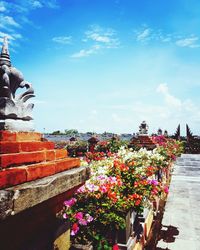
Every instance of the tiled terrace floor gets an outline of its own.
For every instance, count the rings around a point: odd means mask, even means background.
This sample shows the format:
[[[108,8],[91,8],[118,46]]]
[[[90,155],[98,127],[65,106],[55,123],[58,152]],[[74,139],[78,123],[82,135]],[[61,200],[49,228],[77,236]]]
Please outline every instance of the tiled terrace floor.
[[[200,250],[200,155],[191,155],[185,154],[177,160],[172,177],[169,193],[162,222],[162,227],[160,237],[161,238],[158,242],[156,249],[159,250],[169,249],[170,250]]]

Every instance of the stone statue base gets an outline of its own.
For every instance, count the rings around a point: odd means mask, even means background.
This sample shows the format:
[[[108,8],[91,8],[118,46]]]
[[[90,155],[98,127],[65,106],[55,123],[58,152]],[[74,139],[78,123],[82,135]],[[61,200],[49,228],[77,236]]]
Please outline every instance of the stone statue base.
[[[27,121],[11,119],[6,119],[4,120],[0,120],[0,130],[18,131],[22,131],[26,132],[27,131],[29,132],[34,131],[34,125],[33,121]]]
[[[17,119],[27,121],[32,120],[32,110],[34,106],[34,104],[28,103],[24,103],[23,100],[24,98],[28,98],[34,96],[33,94],[28,94],[24,96],[24,94],[23,93],[22,97],[16,100],[12,100],[6,97],[0,97],[0,119],[13,119],[13,120]]]

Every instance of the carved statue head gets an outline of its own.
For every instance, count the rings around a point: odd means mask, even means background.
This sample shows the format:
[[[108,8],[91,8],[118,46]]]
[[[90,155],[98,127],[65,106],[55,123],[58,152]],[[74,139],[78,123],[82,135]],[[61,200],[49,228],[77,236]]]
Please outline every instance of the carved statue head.
[[[7,38],[5,36],[3,43],[2,50],[0,56],[0,119],[13,119],[32,120],[31,114],[30,114],[34,105],[26,102],[29,98],[34,97],[34,91],[31,84],[25,81],[22,73],[14,67],[11,66],[10,55],[9,55]],[[16,95],[16,90],[19,88],[24,88],[25,86],[26,90],[20,95]]]

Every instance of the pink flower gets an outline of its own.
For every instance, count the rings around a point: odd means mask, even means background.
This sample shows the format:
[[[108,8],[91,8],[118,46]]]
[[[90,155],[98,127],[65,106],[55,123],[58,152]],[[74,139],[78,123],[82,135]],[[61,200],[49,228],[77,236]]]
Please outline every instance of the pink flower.
[[[105,193],[109,190],[108,189],[105,185],[103,185],[99,187],[100,192]]]
[[[155,189],[154,189],[150,192],[154,195],[158,194],[158,191]]]
[[[79,219],[78,223],[81,225],[87,226],[85,225],[87,225],[87,221],[84,219]]]
[[[99,187],[98,186],[93,184],[88,183],[87,182],[86,187],[88,190],[89,191],[91,192],[98,191]]]
[[[153,180],[152,179],[151,184],[157,186],[158,185],[158,181],[157,180]]]
[[[68,216],[65,212],[63,215],[64,220],[65,219],[69,218],[68,217]]]
[[[106,176],[104,175],[99,175],[98,177],[97,175],[97,180],[106,180]]]
[[[116,182],[116,177],[114,177],[110,176],[109,179],[109,180],[111,184],[115,184]]]
[[[169,189],[168,186],[166,186],[164,187],[164,191],[167,195],[169,193]]]
[[[77,200],[74,198],[69,199],[71,200],[64,201],[64,205],[69,208],[70,207],[74,205],[75,204]]]
[[[83,219],[83,213],[82,212],[78,212],[77,214],[76,212],[75,218],[79,220]]]
[[[172,160],[176,161],[174,160],[176,160],[176,156],[172,154],[171,156]]]
[[[92,222],[94,219],[91,215],[87,214],[85,216],[88,223]]]
[[[76,235],[79,230],[78,224],[76,223],[75,222],[72,226],[71,236],[72,234],[72,236]]]
[[[82,186],[75,192],[80,193],[84,193],[86,191],[85,186],[85,185]]]

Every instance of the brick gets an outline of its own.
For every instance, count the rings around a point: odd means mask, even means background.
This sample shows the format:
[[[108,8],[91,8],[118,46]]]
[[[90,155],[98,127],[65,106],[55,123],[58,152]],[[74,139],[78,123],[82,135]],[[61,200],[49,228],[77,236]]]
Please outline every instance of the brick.
[[[41,141],[42,139],[42,134],[37,132],[19,132],[3,131],[1,129],[0,134],[0,141]]]
[[[16,141],[16,132],[5,131],[1,130],[0,133],[0,141]]]
[[[42,134],[41,133],[33,132],[16,132],[16,141],[41,141],[42,138]]]
[[[16,153],[18,153],[20,150],[20,143],[13,142],[9,142],[8,140],[8,142],[0,141],[0,154]]]
[[[4,188],[20,184],[26,182],[27,178],[27,175],[25,170],[23,169],[13,168],[9,168],[11,169],[8,169],[0,171],[0,187],[1,189]]]
[[[49,150],[45,151],[45,153],[46,157],[45,155],[46,158],[46,161],[54,161],[55,159],[55,150]]]
[[[56,155],[56,159],[61,159],[67,157],[67,150],[65,149],[58,149],[55,151]]]
[[[80,159],[76,158],[64,158],[66,159],[57,160],[56,162],[55,171],[56,173],[66,170],[77,167],[81,166],[80,165]]]
[[[41,162],[45,160],[45,152],[43,151],[40,151],[36,152],[30,152],[22,153],[6,154],[0,155],[0,165],[2,168],[6,168],[8,167],[21,165],[26,163],[28,164]]]
[[[45,177],[56,174],[55,173],[55,162],[51,162],[47,163],[46,162],[44,163],[35,164],[27,166],[26,165],[25,171],[26,169],[27,177],[27,181],[31,181]]]
[[[42,142],[36,141],[34,142],[20,142],[20,151],[23,152],[39,151],[47,149],[49,150],[50,149],[54,149],[54,145],[55,146],[53,142]]]
[[[52,142],[41,142],[37,141],[33,142],[18,142],[4,141],[0,141],[0,154],[16,153],[23,152],[28,152],[46,150],[50,150],[54,149],[55,144]]]

